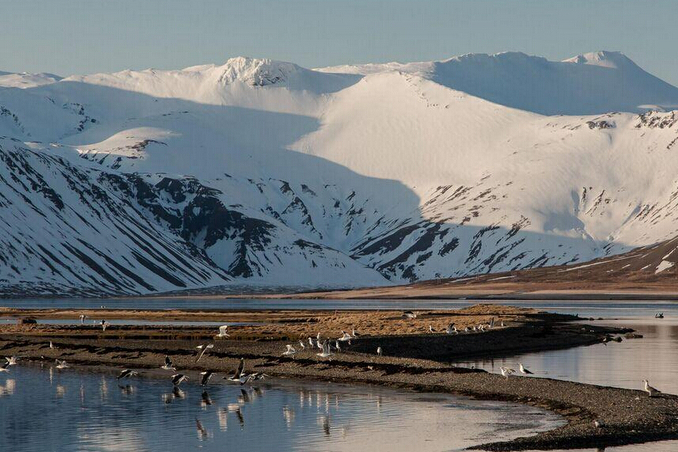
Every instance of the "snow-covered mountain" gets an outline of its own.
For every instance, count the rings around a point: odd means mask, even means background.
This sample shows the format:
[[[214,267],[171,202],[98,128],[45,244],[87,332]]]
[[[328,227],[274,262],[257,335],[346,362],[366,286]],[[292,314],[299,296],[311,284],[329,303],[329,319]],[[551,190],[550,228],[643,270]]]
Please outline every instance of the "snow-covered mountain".
[[[24,74],[0,75],[0,287],[6,293],[142,293],[219,285],[334,287],[377,285],[585,261],[678,236],[678,114],[678,89],[645,72],[620,53],[598,52],[556,63],[518,53],[462,56],[439,62],[374,64],[309,70],[290,63],[242,58],[175,71],[148,70],[66,77]]]

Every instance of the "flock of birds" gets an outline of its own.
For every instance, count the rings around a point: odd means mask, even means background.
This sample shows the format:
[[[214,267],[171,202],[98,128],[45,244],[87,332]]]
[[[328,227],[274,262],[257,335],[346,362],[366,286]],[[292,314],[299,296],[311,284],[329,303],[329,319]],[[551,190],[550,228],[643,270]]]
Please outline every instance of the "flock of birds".
[[[320,333],[307,339],[308,347],[318,349],[317,357],[329,359],[342,349],[341,344],[351,345],[352,341],[360,337],[353,327],[351,334],[342,330],[340,337],[333,339],[328,338],[322,339]],[[230,375],[223,377],[224,380],[242,385],[266,378],[267,374],[260,372],[245,373],[245,365],[244,358],[241,358],[237,369]],[[463,333],[484,332],[495,328],[495,319],[491,318],[490,323],[467,327],[459,331],[454,324],[450,323],[442,332],[452,335]],[[175,389],[190,378],[185,374],[178,372],[170,356],[166,355],[162,370],[177,372],[171,375],[171,381]],[[200,361],[208,351],[214,348],[214,343],[199,344],[196,348],[196,363]],[[17,356],[5,357],[5,362],[0,364],[0,372],[9,372],[9,368],[16,365],[18,360]],[[663,393],[650,385],[648,380],[643,380],[644,390],[650,397],[656,397]],[[117,380],[128,379],[139,375],[139,372],[131,369],[124,369],[117,375]],[[200,386],[206,386],[214,375],[215,371],[207,370],[200,373]],[[292,344],[287,344],[281,356],[294,358],[298,351]],[[507,379],[518,372],[513,368],[502,366],[500,370],[502,376]],[[215,337],[221,339],[229,337],[228,325],[219,326],[218,332]],[[61,370],[70,367],[65,360],[55,359],[56,369]],[[410,311],[405,311],[401,314],[403,319],[417,319],[417,313]],[[534,373],[525,367],[521,362],[517,371],[524,375],[533,375]],[[105,319],[98,322],[104,332],[109,325]],[[300,350],[304,350],[307,346],[302,339],[298,341]],[[379,356],[384,356],[382,347],[378,346],[375,353]],[[84,324],[88,317],[80,314],[80,322]],[[428,333],[438,333],[430,324],[428,328]],[[57,349],[56,345],[49,340],[49,349]],[[657,313],[655,318],[663,318],[663,313]],[[603,341],[604,345],[611,340],[607,337]],[[602,427],[601,421],[596,421],[598,427]],[[499,326],[504,327],[505,323],[501,321]]]
[[[351,345],[351,341],[360,337],[354,328],[351,333],[341,330],[342,336],[334,339],[328,338],[323,340],[320,333],[317,333],[316,337],[307,337],[307,344],[300,338],[298,342],[298,348],[291,344],[287,344],[282,356],[293,358],[299,351],[304,350],[308,347],[312,349],[316,348],[321,351],[315,354],[321,358],[330,358],[337,352],[342,350],[342,342]],[[482,323],[478,325],[468,326],[461,330],[457,329],[454,323],[450,323],[442,330],[438,331],[429,324],[428,329],[428,333],[443,333],[451,335],[456,335],[456,334],[485,332],[496,327],[494,317],[487,323]],[[404,311],[401,316],[404,319],[417,319],[418,313],[411,311]],[[375,353],[379,356],[383,356],[383,350],[381,346],[378,346]],[[504,321],[500,321],[500,326],[505,327]]]
[[[236,382],[243,385],[268,377],[265,373],[258,372],[246,373],[245,370],[244,358],[241,358],[239,365],[232,375],[227,376],[222,379],[232,382]],[[176,387],[189,380],[189,377],[183,373],[179,373],[170,356],[166,355],[164,363],[160,368],[167,371],[177,372],[178,373],[171,374],[171,382]],[[200,361],[208,351],[214,348],[214,343],[196,345],[196,363]],[[131,378],[139,375],[139,372],[131,369],[123,369],[116,378],[118,380]],[[209,370],[200,373],[200,382],[201,386],[206,386],[216,372]],[[229,338],[228,325],[219,326],[219,331],[215,338]],[[6,364],[0,364],[0,371],[7,371],[7,367],[16,364],[17,357],[9,357]],[[55,359],[55,367],[60,370],[70,367],[65,360]],[[54,350],[58,347],[51,341],[49,341],[49,348]],[[100,323],[104,331],[108,324],[104,319]],[[86,320],[86,316],[82,315],[80,317],[81,324]]]

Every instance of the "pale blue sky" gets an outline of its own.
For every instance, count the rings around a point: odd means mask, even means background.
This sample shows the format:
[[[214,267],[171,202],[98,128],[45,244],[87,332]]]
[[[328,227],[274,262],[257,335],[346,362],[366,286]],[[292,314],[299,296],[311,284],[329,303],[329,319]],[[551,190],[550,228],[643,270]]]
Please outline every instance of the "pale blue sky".
[[[265,57],[294,62],[307,68],[348,63],[434,60],[472,52],[521,51],[557,60],[594,50],[620,50],[648,71],[678,86],[677,0],[408,0],[252,0],[248,1],[208,0],[0,0],[0,71],[53,72],[62,75],[154,67],[166,69],[209,63],[221,63],[233,56]]]

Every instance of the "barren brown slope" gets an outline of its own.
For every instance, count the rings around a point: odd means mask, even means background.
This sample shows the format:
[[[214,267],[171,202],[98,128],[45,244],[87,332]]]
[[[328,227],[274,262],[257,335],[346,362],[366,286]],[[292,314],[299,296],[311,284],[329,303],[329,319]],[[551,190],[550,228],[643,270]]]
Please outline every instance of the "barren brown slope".
[[[635,249],[629,252],[588,262],[565,266],[545,267],[511,272],[480,275],[466,278],[431,280],[408,285],[377,288],[368,288],[344,291],[316,292],[290,295],[295,298],[457,298],[465,297],[516,298],[626,298],[636,297],[678,299],[678,237],[653,245]]]

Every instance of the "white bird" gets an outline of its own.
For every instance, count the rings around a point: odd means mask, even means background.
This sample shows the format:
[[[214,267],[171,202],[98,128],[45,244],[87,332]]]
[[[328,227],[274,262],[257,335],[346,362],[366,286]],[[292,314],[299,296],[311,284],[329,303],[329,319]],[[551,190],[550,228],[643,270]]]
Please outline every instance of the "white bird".
[[[201,386],[203,386],[207,385],[212,376],[214,372],[210,370],[205,371],[200,373],[201,377],[201,383],[200,381]]]
[[[316,342],[317,347],[322,350],[323,346],[323,342],[322,344],[319,338]]]
[[[16,356],[12,356],[10,357],[6,357],[5,359],[7,360],[8,366],[12,366],[17,364],[17,358]]]
[[[335,347],[337,351],[341,351],[340,345],[338,340],[336,340],[335,343]]]
[[[317,353],[316,355],[322,358],[328,358],[332,356],[333,354],[331,351],[329,341],[325,341],[322,345],[321,347],[322,351],[321,353]]]
[[[196,349],[200,350],[200,351],[196,360],[197,363],[203,356],[207,351],[208,349],[212,349],[214,346],[214,344],[201,344],[196,347]]]
[[[504,366],[500,367],[501,375],[507,379],[509,378],[509,376],[515,373],[515,370],[511,368],[503,367]]]
[[[319,333],[318,331],[316,338],[317,341],[320,341],[321,337],[320,331]]]
[[[489,328],[494,328],[495,323],[495,319],[493,316],[490,321]]]
[[[52,349],[56,349],[58,348],[54,345],[52,341],[49,341],[49,348]]]
[[[338,341],[345,342],[350,342],[352,338],[352,336],[342,330],[342,337],[338,339]]]
[[[294,357],[295,353],[296,355],[296,350],[292,345],[288,344],[286,346],[286,351],[281,355],[286,356],[290,356]]]
[[[216,336],[216,337],[221,338],[227,338],[229,337],[228,330],[228,325],[223,325],[219,327],[219,332]]]
[[[522,374],[532,374],[534,373],[524,367],[522,363],[519,363],[519,369]]]
[[[117,376],[116,380],[117,379],[129,378],[133,376],[137,376],[138,374],[137,372],[129,369],[125,369]]]
[[[56,367],[58,369],[64,369],[69,367],[65,360],[58,360],[57,358],[56,363],[57,364]]]
[[[165,370],[176,371],[176,369],[173,365],[173,363],[170,357],[166,355],[165,358],[165,363],[162,367],[161,365],[161,369]]]
[[[9,368],[9,364],[8,362],[4,362],[6,363],[0,364],[0,372],[9,372],[8,366]]]
[[[241,358],[240,361],[238,368],[235,370],[234,374],[228,377],[223,378],[229,380],[227,381],[238,382],[244,384],[247,380],[248,376],[244,374],[244,358]]]
[[[466,327],[463,329],[465,330],[463,331],[468,333],[470,331],[468,327]]]
[[[306,349],[305,348],[305,346],[303,342],[304,341],[299,340],[299,344],[302,350]]]
[[[101,323],[102,331],[105,332],[109,324],[106,320],[101,320]]]
[[[352,338],[356,339],[357,337],[358,339],[359,334],[357,333],[355,329],[352,329]]]
[[[310,346],[313,347],[314,347],[314,343],[312,338],[310,337],[309,336],[308,341]]]
[[[82,314],[79,317],[81,325],[82,324],[84,324],[84,322],[87,317],[86,315]]]
[[[404,311],[402,315],[402,318],[407,319],[413,319],[417,318],[417,314],[415,312],[411,311]]]
[[[648,380],[643,380],[644,384],[644,391],[648,393],[649,397],[654,397],[662,393],[660,391],[653,387],[649,385],[649,384]]]
[[[435,331],[432,326],[433,325],[429,325],[428,330],[431,333],[435,333]]]
[[[504,321],[502,320],[500,324],[501,327],[505,327]]]
[[[172,378],[172,382],[174,386],[179,386],[182,382],[187,381],[188,381],[189,378],[183,374],[175,374],[170,378]]]
[[[379,346],[376,351],[378,356],[382,356],[382,348]]]
[[[601,420],[595,420],[594,422],[594,426],[597,428],[601,428],[605,426],[604,422]]]
[[[446,334],[456,334],[458,333],[457,329],[454,325],[453,323],[450,323],[446,329]]]

